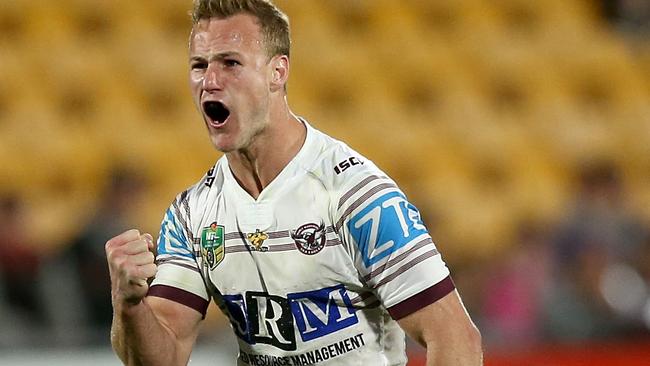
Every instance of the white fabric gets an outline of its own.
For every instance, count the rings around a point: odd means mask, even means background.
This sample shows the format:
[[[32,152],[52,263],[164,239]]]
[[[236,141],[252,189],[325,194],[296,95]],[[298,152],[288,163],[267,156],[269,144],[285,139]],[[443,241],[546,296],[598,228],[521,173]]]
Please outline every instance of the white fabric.
[[[404,333],[385,310],[440,282],[449,274],[415,208],[409,204],[395,183],[372,163],[342,143],[303,123],[307,126],[307,138],[299,153],[255,200],[242,189],[234,179],[225,157],[221,158],[201,181],[177,197],[164,218],[159,242],[159,271],[154,283],[179,288],[206,299],[210,295],[230,318],[240,346],[239,365],[298,365],[311,363],[341,365],[402,365],[406,363]],[[222,229],[221,239],[207,240],[201,237],[216,232],[207,228],[214,223]],[[201,248],[210,246],[214,260],[208,260]],[[259,247],[255,247],[248,236],[257,232]]]

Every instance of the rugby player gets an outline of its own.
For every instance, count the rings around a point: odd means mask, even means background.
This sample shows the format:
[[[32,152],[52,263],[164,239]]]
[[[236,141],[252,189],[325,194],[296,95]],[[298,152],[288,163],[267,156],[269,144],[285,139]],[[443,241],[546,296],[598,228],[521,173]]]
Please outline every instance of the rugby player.
[[[198,183],[178,195],[164,215],[157,245],[151,235],[132,228],[108,241],[105,247],[111,275],[114,314],[111,335],[112,346],[125,365],[186,365],[209,303],[213,300],[228,317],[239,345],[238,365],[406,365],[405,333],[425,347],[428,365],[478,365],[482,363],[481,337],[465,309],[449,273],[417,210],[390,178],[371,162],[341,142],[320,132],[288,108],[286,85],[290,70],[290,43],[288,18],[268,0],[199,0],[194,3],[189,49],[189,77],[192,94],[214,148],[225,153]]]

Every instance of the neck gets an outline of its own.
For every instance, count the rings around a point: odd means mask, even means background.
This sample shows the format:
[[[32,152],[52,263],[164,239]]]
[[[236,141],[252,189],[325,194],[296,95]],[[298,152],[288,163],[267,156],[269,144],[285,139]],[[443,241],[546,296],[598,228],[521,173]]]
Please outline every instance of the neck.
[[[258,198],[264,188],[270,184],[296,155],[304,143],[306,136],[306,128],[287,107],[279,114],[279,118],[271,119],[268,125],[254,140],[248,148],[230,152],[226,154],[230,168],[235,178],[243,189],[247,191],[254,199]]]

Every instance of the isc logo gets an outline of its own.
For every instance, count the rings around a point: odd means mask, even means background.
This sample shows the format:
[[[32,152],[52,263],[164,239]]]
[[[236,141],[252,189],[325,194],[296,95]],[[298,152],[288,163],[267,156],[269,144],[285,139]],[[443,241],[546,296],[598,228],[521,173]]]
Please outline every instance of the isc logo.
[[[337,164],[334,168],[334,172],[335,171],[337,175],[340,174],[345,171],[349,168],[356,165],[364,164],[364,161],[360,160],[356,157],[353,156],[346,159]]]
[[[358,323],[358,319],[347,293],[343,285],[337,286],[306,292],[288,294],[286,298],[269,294],[264,292],[248,292],[244,295],[224,295],[223,298],[234,330],[238,337],[250,344],[262,343],[269,344],[284,350],[296,350],[295,326],[304,342],[324,336]]]
[[[400,192],[392,192],[379,197],[350,219],[347,226],[352,236],[359,247],[364,264],[368,267],[393,253],[396,250],[402,247],[418,236],[427,233],[426,228],[421,220],[419,212],[414,206],[407,202],[406,198]]]

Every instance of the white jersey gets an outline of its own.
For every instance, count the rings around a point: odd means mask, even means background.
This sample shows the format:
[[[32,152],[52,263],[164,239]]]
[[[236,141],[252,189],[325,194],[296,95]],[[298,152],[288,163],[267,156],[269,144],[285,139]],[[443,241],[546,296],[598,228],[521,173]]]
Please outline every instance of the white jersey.
[[[147,295],[167,298],[196,309],[204,315],[211,297],[229,318],[239,344],[238,365],[405,365],[406,361],[404,333],[395,321],[439,299],[454,289],[448,270],[435,247],[415,207],[409,203],[396,184],[372,163],[342,143],[303,123],[307,126],[306,140],[300,151],[276,178],[254,199],[238,184],[231,172],[226,158],[222,157],[200,182],[178,196],[164,216],[158,243],[158,272]]]

